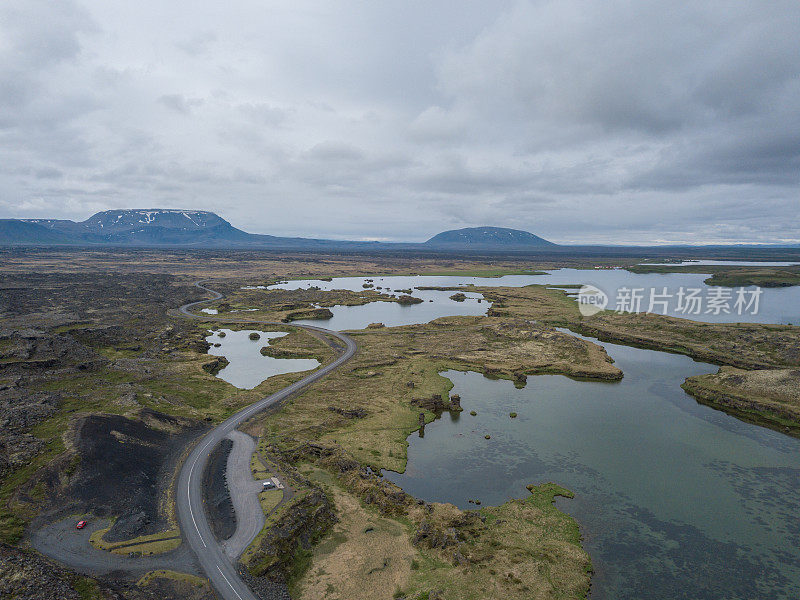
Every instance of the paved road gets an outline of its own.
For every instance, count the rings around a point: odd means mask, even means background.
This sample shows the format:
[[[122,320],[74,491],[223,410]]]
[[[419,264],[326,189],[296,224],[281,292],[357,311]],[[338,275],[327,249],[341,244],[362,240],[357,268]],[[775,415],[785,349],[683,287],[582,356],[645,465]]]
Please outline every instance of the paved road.
[[[179,474],[176,495],[177,514],[185,540],[195,553],[202,568],[221,597],[227,600],[258,600],[239,575],[235,565],[215,539],[208,523],[203,505],[201,485],[203,473],[211,450],[223,439],[249,418],[272,405],[280,402],[312,383],[320,379],[347,361],[355,354],[356,344],[346,335],[319,327],[294,325],[317,335],[324,334],[333,336],[343,343],[343,351],[335,360],[284,389],[241,410],[207,433],[192,450],[183,465]],[[191,318],[210,320],[212,315],[194,315],[190,308],[222,298],[222,294],[198,284],[195,285],[211,294],[213,298],[184,305],[179,309],[182,314]],[[285,325],[285,323],[259,321],[269,325]],[[253,319],[242,319],[237,322],[252,323]]]

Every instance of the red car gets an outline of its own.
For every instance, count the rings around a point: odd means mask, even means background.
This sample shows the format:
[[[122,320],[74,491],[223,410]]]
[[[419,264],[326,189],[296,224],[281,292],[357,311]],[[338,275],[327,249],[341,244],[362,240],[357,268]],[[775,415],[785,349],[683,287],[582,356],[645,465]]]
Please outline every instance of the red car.
[[[87,525],[87,521],[83,520],[82,520],[77,523],[76,528],[80,530],[81,529],[82,529]]]

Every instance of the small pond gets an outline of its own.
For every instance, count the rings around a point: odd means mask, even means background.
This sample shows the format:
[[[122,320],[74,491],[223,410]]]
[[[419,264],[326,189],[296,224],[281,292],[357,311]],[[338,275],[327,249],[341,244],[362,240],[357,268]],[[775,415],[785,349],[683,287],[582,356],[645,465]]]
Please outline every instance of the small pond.
[[[320,363],[315,359],[276,358],[262,355],[259,350],[269,344],[270,340],[286,336],[288,332],[269,332],[253,330],[234,331],[229,329],[213,330],[206,340],[213,345],[207,353],[216,356],[223,356],[230,362],[216,376],[240,389],[252,389],[270,377],[281,374],[315,369]],[[251,333],[259,334],[259,339],[253,340],[249,337]],[[224,332],[224,336],[220,337],[220,332]],[[220,343],[219,347],[213,346]]]

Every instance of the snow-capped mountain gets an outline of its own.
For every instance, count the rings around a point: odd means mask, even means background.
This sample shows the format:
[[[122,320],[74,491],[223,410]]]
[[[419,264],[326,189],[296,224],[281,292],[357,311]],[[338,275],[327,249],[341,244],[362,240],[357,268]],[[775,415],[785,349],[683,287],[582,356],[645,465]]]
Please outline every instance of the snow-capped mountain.
[[[228,222],[212,212],[195,210],[156,209],[138,209],[134,210],[110,210],[97,213],[82,223],[89,229],[97,233],[113,233],[153,227],[183,231],[192,231],[215,228],[234,228]]]
[[[266,241],[273,236],[254,236],[236,228],[213,212],[193,210],[155,209],[133,209],[129,210],[110,210],[97,213],[83,222],[49,219],[33,219],[20,221],[29,225],[26,231],[35,237],[35,230],[29,230],[35,226],[49,230],[50,234],[43,238],[48,241],[53,240],[53,234],[62,234],[68,236],[72,243],[150,246],[172,245],[206,246],[235,245]]]

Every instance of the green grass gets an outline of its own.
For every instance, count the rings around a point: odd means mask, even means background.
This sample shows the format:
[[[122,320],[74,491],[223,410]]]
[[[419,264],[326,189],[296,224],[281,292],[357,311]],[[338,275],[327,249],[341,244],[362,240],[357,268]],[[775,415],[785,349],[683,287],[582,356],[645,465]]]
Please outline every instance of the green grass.
[[[296,551],[290,566],[287,582],[291,596],[296,597],[297,593],[296,586],[300,579],[306,574],[312,563],[313,551],[299,546]]]
[[[95,581],[87,577],[79,576],[75,576],[72,582],[72,588],[78,593],[81,600],[102,600],[104,595]]]
[[[72,330],[85,328],[93,325],[89,322],[79,322],[77,323],[72,323],[54,328],[52,331],[57,334],[66,333]]]
[[[140,578],[136,584],[142,587],[146,586],[155,579],[162,578],[187,583],[196,587],[200,587],[207,585],[208,581],[204,578],[199,577],[195,575],[169,570],[155,570],[147,573]]]
[[[693,265],[682,266],[668,265],[635,265],[627,268],[630,272],[639,273],[692,273],[711,274],[703,283],[710,286],[737,287],[754,285],[764,287],[784,287],[800,285],[800,269],[793,266],[788,267],[740,266],[713,265],[709,266]]]
[[[267,514],[271,513],[284,497],[284,491],[280,489],[271,489],[259,493],[259,499],[264,513]]]
[[[161,532],[154,534],[139,537],[119,542],[107,542],[102,537],[111,527],[94,531],[90,537],[90,543],[96,548],[118,554],[126,555],[133,552],[149,555],[163,553],[177,548],[181,544],[180,532],[176,529]]]

